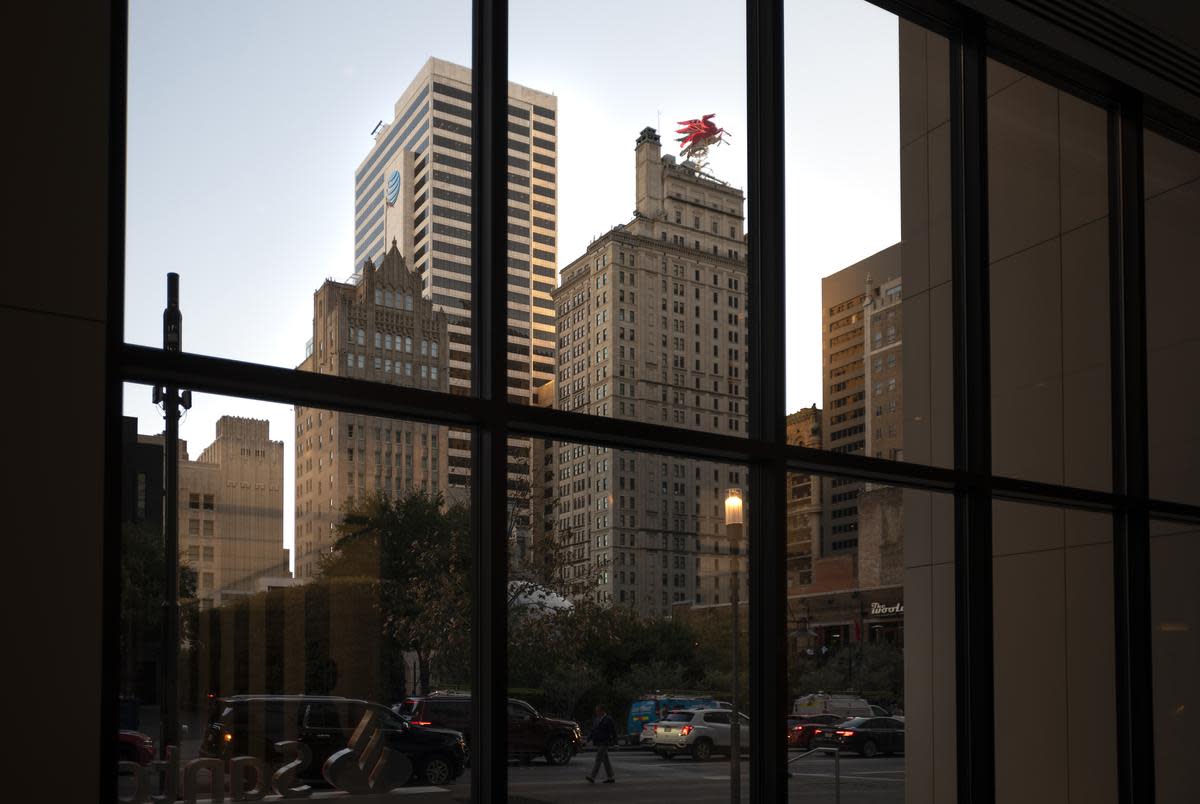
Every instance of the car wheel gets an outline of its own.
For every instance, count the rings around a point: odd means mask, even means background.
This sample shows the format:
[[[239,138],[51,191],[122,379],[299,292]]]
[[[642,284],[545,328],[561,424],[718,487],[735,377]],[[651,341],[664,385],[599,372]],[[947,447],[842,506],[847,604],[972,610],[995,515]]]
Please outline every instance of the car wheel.
[[[558,766],[568,764],[572,757],[572,752],[570,744],[565,737],[557,736],[551,739],[547,746],[545,756],[549,764]]]
[[[859,753],[864,757],[870,758],[876,756],[878,752],[877,744],[872,740],[868,739],[863,742]]]
[[[707,761],[711,758],[713,746],[711,741],[707,739],[700,739],[693,744],[691,753],[694,760],[699,761]]]
[[[438,786],[450,783],[453,779],[453,763],[443,754],[434,754],[424,760],[422,767],[422,775],[427,784]]]

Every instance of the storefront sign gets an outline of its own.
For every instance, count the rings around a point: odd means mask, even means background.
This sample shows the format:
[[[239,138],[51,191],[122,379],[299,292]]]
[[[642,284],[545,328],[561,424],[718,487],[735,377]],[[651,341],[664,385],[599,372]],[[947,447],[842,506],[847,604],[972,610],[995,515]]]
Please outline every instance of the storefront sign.
[[[896,616],[902,614],[904,610],[903,603],[899,602],[889,605],[878,602],[872,602],[870,608],[870,616]]]

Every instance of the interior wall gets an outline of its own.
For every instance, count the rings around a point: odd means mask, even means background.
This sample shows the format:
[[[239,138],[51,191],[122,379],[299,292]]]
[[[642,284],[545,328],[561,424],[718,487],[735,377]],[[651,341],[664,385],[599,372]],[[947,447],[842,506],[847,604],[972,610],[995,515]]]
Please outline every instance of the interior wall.
[[[7,424],[4,496],[7,573],[3,584],[6,660],[12,692],[7,703],[9,722],[19,725],[20,761],[6,772],[6,792],[24,785],[39,790],[39,800],[81,802],[98,800],[101,681],[101,570],[104,452],[109,107],[110,3],[100,0],[81,4],[18,4],[7,9],[5,58],[11,114],[6,121],[9,159],[6,168],[6,281],[0,285],[0,338],[11,347],[0,405]]]

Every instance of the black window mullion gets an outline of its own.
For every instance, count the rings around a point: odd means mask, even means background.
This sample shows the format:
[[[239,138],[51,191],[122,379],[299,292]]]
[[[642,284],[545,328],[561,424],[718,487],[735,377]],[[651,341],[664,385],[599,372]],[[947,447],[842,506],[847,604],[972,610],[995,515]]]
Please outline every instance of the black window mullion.
[[[778,361],[785,352],[784,252],[785,248],[784,183],[783,3],[779,0],[747,0],[748,193],[747,200],[749,219],[754,222],[749,233],[747,264],[748,393],[749,437],[771,445],[770,458],[750,465],[748,521],[750,626],[749,630],[751,751],[750,802],[783,802],[787,796],[785,725],[787,706],[787,653],[780,649],[786,638],[786,540],[778,538],[786,526],[785,376]]]
[[[990,373],[987,216],[986,87],[986,55],[982,22],[970,16],[953,38],[950,51],[951,105],[952,237],[955,470],[976,482],[960,484],[955,494],[955,621],[957,764],[958,801],[962,804],[989,804],[995,800],[993,652],[992,531],[990,488]]]
[[[1131,502],[1114,514],[1113,569],[1114,587],[1118,801],[1122,804],[1148,804],[1154,801],[1154,770],[1151,614],[1150,610],[1148,396],[1147,392],[1143,164],[1143,114],[1141,98],[1130,90],[1110,117],[1109,140],[1109,174],[1113,420],[1113,489]]]
[[[472,364],[474,392],[484,400],[480,425],[472,430],[473,465],[471,473],[474,553],[472,557],[472,736],[471,801],[483,803],[505,801],[507,784],[507,620],[506,616],[507,544],[505,533],[507,474],[507,337],[506,250],[508,6],[506,0],[473,0],[472,103],[472,259],[475,269],[472,273]]]

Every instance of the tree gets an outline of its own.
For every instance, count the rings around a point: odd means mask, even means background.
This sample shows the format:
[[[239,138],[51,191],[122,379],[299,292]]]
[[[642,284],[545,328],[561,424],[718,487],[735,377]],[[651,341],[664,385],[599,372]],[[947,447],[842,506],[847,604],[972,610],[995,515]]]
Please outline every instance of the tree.
[[[135,697],[139,684],[137,665],[152,650],[161,649],[164,576],[166,570],[165,545],[161,529],[146,522],[125,522],[121,534],[121,564],[120,647],[124,662],[122,693]],[[194,600],[197,588],[197,572],[187,564],[178,564],[180,601]],[[194,633],[194,607],[185,606],[181,616],[180,647],[187,644]]]
[[[372,494],[354,502],[338,526],[334,551],[323,561],[319,570],[321,579],[357,579],[373,586],[377,596],[385,633],[417,656],[420,688],[429,690],[433,655],[463,659],[461,671],[443,662],[442,668],[449,677],[466,677],[470,622],[470,513],[462,503],[447,506],[442,496],[416,491],[399,498]]]

